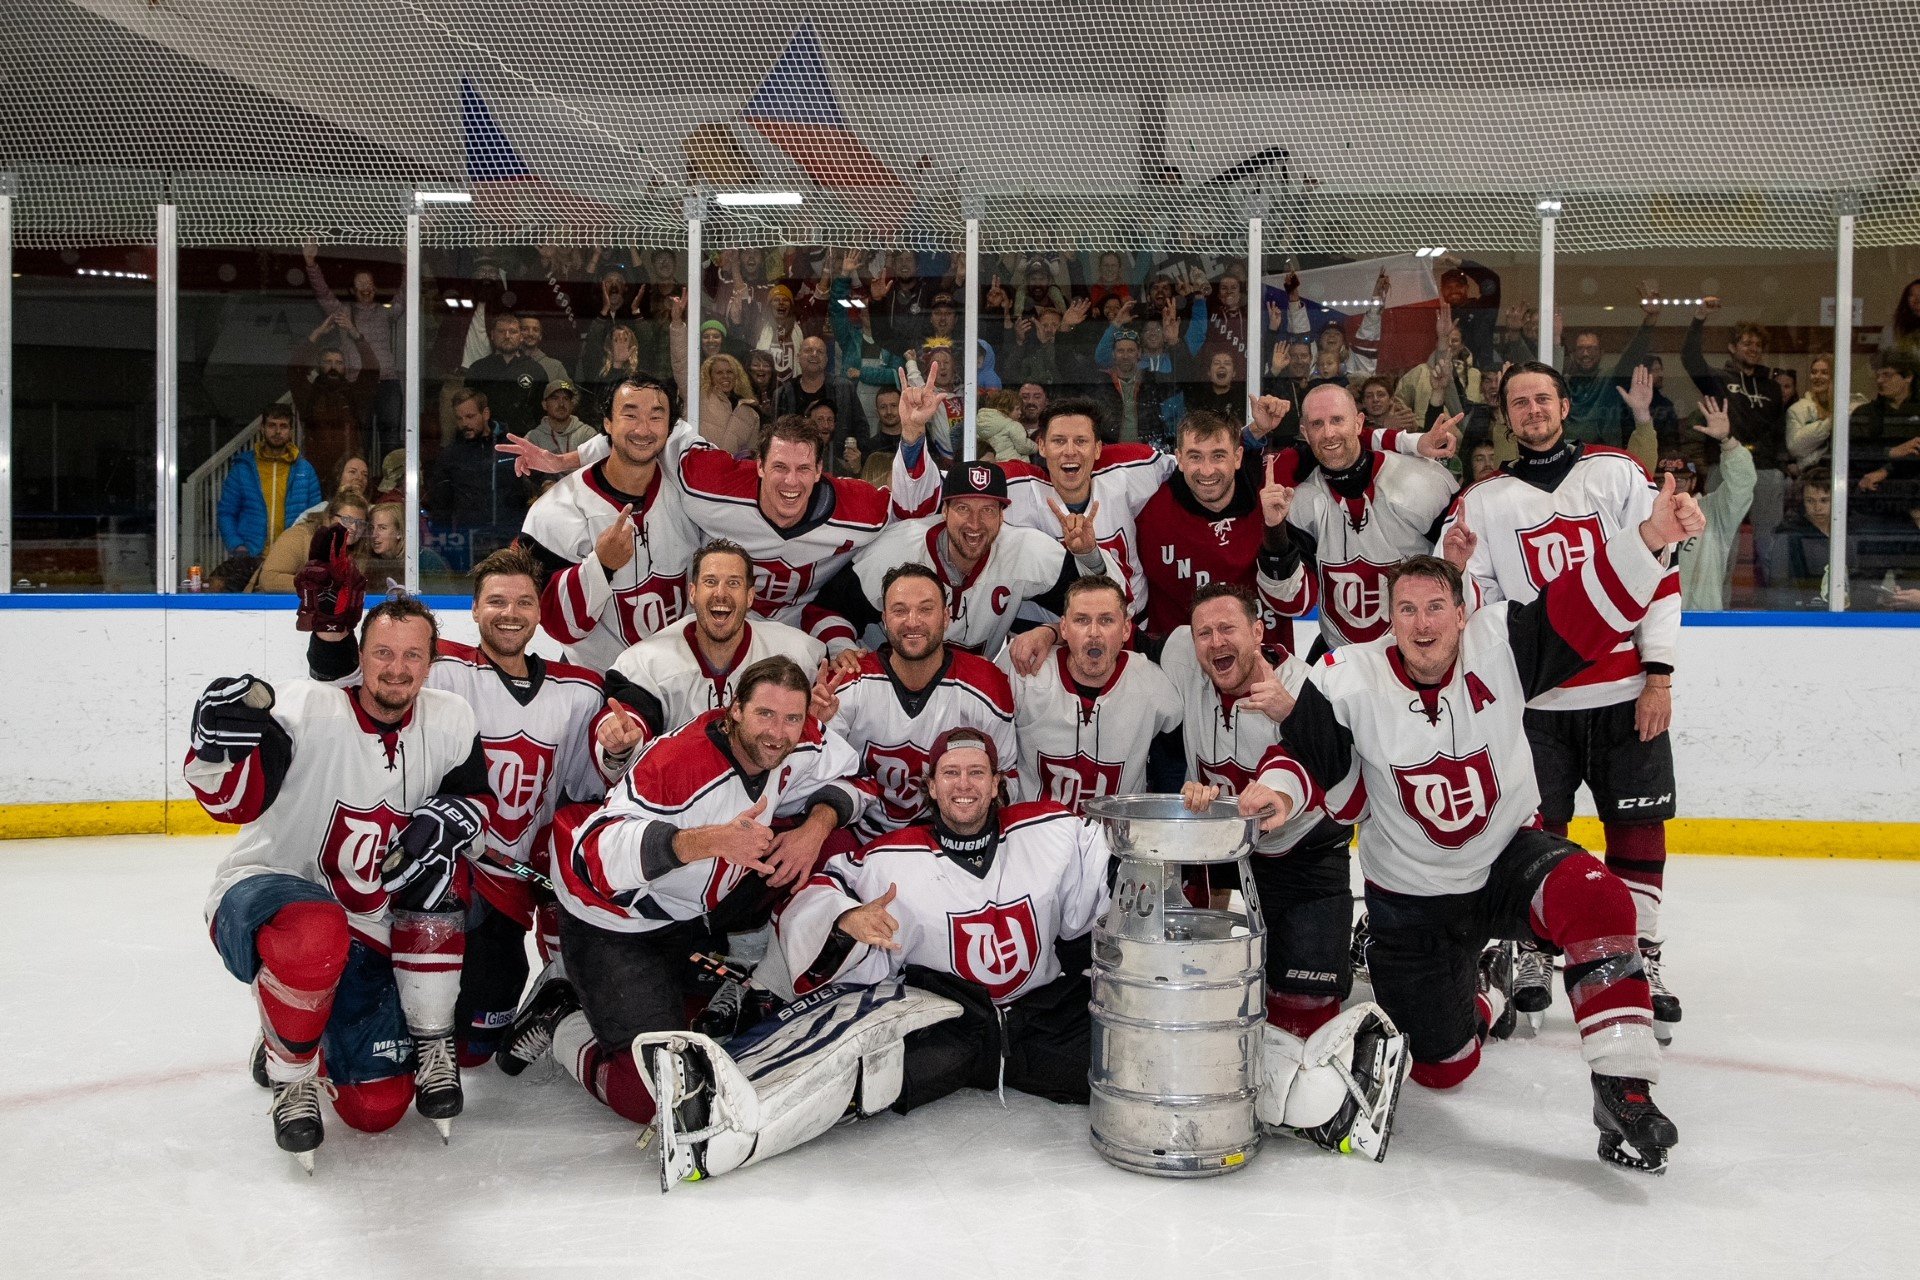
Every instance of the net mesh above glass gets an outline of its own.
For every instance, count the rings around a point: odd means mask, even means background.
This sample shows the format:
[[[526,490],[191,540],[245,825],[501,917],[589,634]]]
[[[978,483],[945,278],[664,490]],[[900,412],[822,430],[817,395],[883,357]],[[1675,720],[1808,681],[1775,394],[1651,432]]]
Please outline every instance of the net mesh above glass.
[[[1435,243],[1491,251],[1533,247],[1539,199],[1564,202],[1560,247],[1568,251],[1667,246],[1831,247],[1836,207],[1857,207],[1863,244],[1913,243],[1919,233],[1920,63],[1911,54],[1907,0],[1543,3],[1119,3],[850,0],[824,7],[758,0],[624,4],[594,0],[366,0],[342,6],[265,0],[11,0],[0,12],[0,169],[17,175],[16,235],[29,247],[110,242],[149,229],[156,201],[177,202],[182,243],[397,243],[412,190],[448,187],[473,198],[427,219],[428,243],[681,244],[687,194],[797,193],[798,206],[729,208],[711,221],[707,243],[957,248],[968,211],[981,217],[983,248],[1230,250],[1244,244],[1247,217],[1263,216],[1269,250],[1360,255]]]

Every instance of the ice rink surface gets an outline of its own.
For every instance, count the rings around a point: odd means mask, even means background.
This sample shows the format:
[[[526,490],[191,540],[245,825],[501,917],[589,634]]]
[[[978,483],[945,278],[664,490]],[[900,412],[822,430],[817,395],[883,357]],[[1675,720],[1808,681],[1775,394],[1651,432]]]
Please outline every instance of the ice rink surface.
[[[1408,1086],[1386,1163],[1336,1157],[1294,1140],[1272,1140],[1245,1171],[1205,1182],[1158,1181],[1106,1167],[1088,1147],[1085,1109],[974,1093],[845,1128],[767,1164],[662,1196],[629,1127],[560,1074],[507,1080],[489,1068],[467,1074],[467,1110],[447,1148],[417,1115],[378,1138],[354,1133],[332,1116],[313,1179],[272,1145],[267,1102],[244,1068],[254,1023],[248,992],[222,970],[200,918],[204,894],[224,839],[130,838],[0,844],[0,894],[13,905],[0,962],[0,1276],[482,1277],[533,1274],[755,1277],[1236,1276],[1915,1276],[1920,1170],[1920,949],[1909,944],[1920,899],[1920,864],[1680,857],[1669,867],[1669,974],[1687,1009],[1657,1095],[1683,1135],[1664,1179],[1614,1169],[1597,1161],[1587,1082],[1561,992],[1539,1038],[1492,1045],[1474,1079],[1447,1096]]]

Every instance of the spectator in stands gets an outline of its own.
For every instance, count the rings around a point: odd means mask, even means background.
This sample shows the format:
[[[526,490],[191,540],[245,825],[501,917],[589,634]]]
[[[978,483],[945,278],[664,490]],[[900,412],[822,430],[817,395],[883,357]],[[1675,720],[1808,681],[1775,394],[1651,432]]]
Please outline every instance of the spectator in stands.
[[[1597,329],[1580,328],[1567,335],[1564,375],[1571,407],[1564,424],[1567,438],[1625,448],[1629,434],[1620,395],[1628,386],[1634,369],[1647,358],[1661,308],[1654,303],[1656,285],[1649,281],[1642,284],[1642,321],[1610,368],[1603,368],[1603,342]]]
[[[805,336],[794,313],[794,291],[785,284],[775,284],[767,289],[767,309],[751,344],[754,349],[768,352],[773,358],[777,378],[783,385],[799,373],[799,349]]]
[[[1785,431],[1785,445],[1792,463],[1803,469],[1818,464],[1828,464],[1831,459],[1834,408],[1833,357],[1823,354],[1814,357],[1809,366],[1806,393],[1788,406]]]
[[[881,478],[878,483],[885,487],[890,470],[890,461],[899,448],[901,434],[900,393],[897,386],[892,388],[879,388],[876,394],[873,429],[862,446],[861,473],[865,478],[875,473],[877,462],[886,464],[888,469],[879,471]]]
[[[1501,413],[1501,391],[1506,367],[1498,365],[1481,372],[1480,387],[1481,403],[1469,404],[1461,428],[1461,438],[1468,442],[1487,442],[1493,444],[1495,466],[1517,456],[1517,446],[1510,432],[1506,430]]]
[[[563,364],[546,353],[543,348],[545,334],[544,323],[540,317],[531,315],[521,315],[520,320],[521,333],[520,354],[540,365],[545,372],[547,382],[569,380],[568,372]]]
[[[603,422],[609,415],[611,393],[627,379],[641,376],[640,346],[634,331],[626,324],[614,324],[604,330],[603,346],[591,357],[583,357],[583,382],[590,395],[590,417]]]
[[[492,351],[468,367],[461,375],[465,388],[485,394],[488,404],[496,408],[492,418],[507,430],[521,435],[532,429],[542,417],[541,398],[549,378],[548,370],[523,352],[521,323],[517,313],[502,309],[490,315],[487,332]]]
[[[1245,385],[1236,379],[1238,368],[1234,352],[1216,350],[1204,366],[1205,381],[1197,385],[1190,385],[1183,389],[1183,400],[1188,413],[1207,413],[1233,422],[1244,423],[1248,415]]]
[[[1019,410],[1016,416],[1031,441],[1037,432],[1050,402],[1049,392],[1045,385],[1036,381],[1022,381],[1017,384]]]
[[[344,456],[361,452],[363,434],[370,423],[379,380],[377,358],[344,312],[331,312],[297,350],[288,368],[288,384],[295,411],[304,429],[304,453],[317,469],[331,468]],[[336,345],[321,345],[335,331],[349,340],[359,353],[361,367],[356,377],[348,377],[345,353]]]
[[[1030,261],[1024,271],[1024,286],[1015,300],[1014,312],[1016,321],[1022,318],[1033,317],[1046,310],[1064,313],[1068,306],[1068,298],[1064,287],[1056,282],[1052,270],[1045,262],[1036,259]]]
[[[519,529],[528,504],[525,484],[515,476],[513,456],[496,452],[495,445],[505,435],[493,419],[486,394],[467,388],[452,398],[457,433],[434,462],[428,483],[430,522],[443,543],[449,563],[458,571],[511,541]]]
[[[1656,436],[1661,446],[1684,443],[1686,438],[1681,429],[1680,418],[1674,403],[1664,392],[1664,361],[1659,355],[1649,355],[1641,364],[1650,371],[1654,396],[1649,411]]]
[[[1718,372],[1709,368],[1702,352],[1705,319],[1721,305],[1718,297],[1707,297],[1696,309],[1683,344],[1682,363],[1702,395],[1726,403],[1735,437],[1753,449],[1756,480],[1751,510],[1756,571],[1766,571],[1775,561],[1770,548],[1771,539],[1781,523],[1786,493],[1784,466],[1788,459],[1785,446],[1786,404],[1770,370],[1762,361],[1766,351],[1766,332],[1753,323],[1736,324],[1727,347],[1729,357]],[[1659,309],[1650,308],[1648,325]]]
[[[368,462],[363,458],[356,455],[342,458],[336,465],[324,484],[327,498],[344,491],[351,490],[367,494],[370,482],[370,470]],[[305,515],[314,513],[324,504],[316,502],[300,514]]]
[[[329,316],[340,315],[336,325],[360,335],[376,359],[379,380],[375,397],[375,420],[383,443],[393,440],[402,428],[404,393],[401,363],[396,356],[396,333],[403,331],[404,299],[396,296],[391,303],[381,304],[372,272],[363,269],[355,271],[350,280],[350,297],[344,302],[331,290],[318,260],[315,244],[303,246],[307,277],[320,309]],[[360,351],[357,345],[346,353],[348,380],[360,377]]]
[[[320,527],[338,525],[348,530],[353,557],[364,566],[367,553],[366,533],[369,503],[361,491],[343,488],[329,500],[321,511],[311,512],[290,526],[273,541],[247,590],[253,592],[286,593],[294,591],[294,579],[309,559],[314,535]]]
[[[542,448],[561,454],[576,450],[597,434],[596,428],[579,418],[575,411],[580,399],[578,389],[572,381],[562,378],[547,383],[542,399],[543,417],[527,435],[528,440]]]
[[[1108,298],[1117,298],[1124,302],[1132,300],[1132,289],[1125,277],[1127,266],[1121,254],[1109,251],[1099,254],[1095,269],[1095,280],[1088,290],[1089,301],[1096,307],[1104,307]]]
[[[1915,397],[1916,365],[1897,354],[1882,361],[1876,372],[1877,397],[1851,416],[1850,467],[1861,497],[1851,507],[1860,514],[1896,523],[1903,519],[1920,473],[1920,401]]]
[[[1247,354],[1248,319],[1245,308],[1246,283],[1242,275],[1231,270],[1216,282],[1211,300],[1204,294],[1197,295],[1194,304],[1193,321],[1188,334],[1189,350],[1208,366],[1217,354],[1224,352],[1233,357],[1233,377],[1244,380]],[[1244,410],[1228,416],[1231,421],[1245,418]]]
[[[1497,367],[1500,362],[1496,344],[1496,334],[1501,307],[1500,278],[1492,269],[1476,262],[1446,255],[1437,262],[1441,272],[1437,282],[1443,305],[1450,310],[1460,329],[1462,344],[1471,355],[1473,365],[1481,370]]]
[[[1020,407],[1017,392],[1002,389],[986,393],[976,419],[977,441],[981,458],[1003,462],[1030,459],[1035,450],[1032,440],[1016,416]]]
[[[1468,460],[1468,483],[1477,482],[1494,473],[1499,466],[1494,443],[1491,439],[1483,438],[1476,441],[1470,449]]]
[[[806,417],[816,404],[825,403],[833,409],[836,423],[841,432],[864,440],[870,431],[859,406],[857,392],[849,380],[830,377],[829,350],[825,337],[807,336],[800,340],[795,376],[780,385],[776,397],[776,417],[791,415]]]
[[[1829,599],[1827,573],[1829,569],[1833,478],[1828,467],[1815,465],[1801,476],[1801,509],[1786,516],[1770,549],[1773,559],[1768,578],[1776,588],[1792,590],[1797,598],[1795,603],[1806,605]]]
[[[1263,393],[1275,396],[1287,402],[1290,408],[1270,441],[1275,445],[1283,445],[1299,437],[1299,408],[1314,379],[1314,352],[1311,343],[1303,338],[1290,338],[1275,345],[1272,365],[1263,381]]]
[[[265,553],[271,541],[297,520],[308,507],[323,501],[318,474],[293,441],[294,428],[291,407],[276,403],[265,410],[252,447],[236,454],[222,483],[218,506],[218,526],[229,556],[257,556]]]
[[[379,484],[373,494],[373,499],[376,504],[404,502],[406,469],[406,449],[392,449],[383,459]]]
[[[1717,612],[1729,608],[1733,562],[1739,541],[1739,529],[1752,498],[1755,470],[1749,450],[1733,437],[1725,403],[1703,397],[1701,408],[1704,421],[1692,429],[1717,444],[1719,482],[1713,490],[1701,495],[1700,470],[1685,447],[1675,444],[1662,447],[1654,479],[1673,475],[1677,491],[1696,495],[1707,520],[1705,530],[1679,545],[1683,609]],[[1651,392],[1651,380],[1645,368],[1636,371],[1633,407],[1636,413],[1643,413]]]
[[[1774,379],[1780,388],[1783,402],[1789,407],[1800,398],[1797,372],[1789,367],[1775,365],[1771,368]]]
[[[1403,375],[1396,389],[1396,396],[1413,411],[1416,422],[1423,426],[1442,415],[1465,414],[1470,406],[1481,401],[1481,376],[1465,343],[1460,325],[1453,320],[1450,310],[1444,306],[1438,311],[1436,344],[1429,358]]]
[[[746,371],[734,357],[723,353],[706,358],[701,367],[699,432],[702,437],[720,449],[736,457],[748,456],[756,449],[762,419],[752,399]]]
[[[1172,425],[1164,417],[1165,404],[1171,390],[1157,375],[1140,367],[1141,346],[1138,333],[1129,330],[1119,333],[1113,345],[1113,365],[1097,388],[1094,398],[1102,407],[1104,420],[1114,432],[1116,442],[1164,444]],[[1216,353],[1215,360],[1231,366],[1232,352]]]
[[[373,505],[369,518],[368,539],[368,558],[363,568],[370,594],[386,589],[387,584],[404,585],[406,558],[404,505],[397,503],[384,502]],[[422,547],[420,553],[419,576],[423,583],[450,577],[451,573],[444,559],[430,547]]]
[[[1881,333],[1879,344],[1879,358],[1883,362],[1890,357],[1899,356],[1915,366],[1920,366],[1920,279],[1914,279],[1904,288],[1890,320]]]
[[[1416,429],[1416,421],[1412,409],[1395,397],[1392,382],[1384,376],[1376,375],[1367,378],[1361,385],[1359,402],[1369,430],[1388,429],[1411,431]]]
[[[1063,313],[1059,308],[1047,307],[1035,313],[1017,317],[1014,326],[1014,342],[1011,350],[1003,354],[1003,377],[1021,382],[1035,382],[1055,392],[1076,382],[1074,363],[1064,350],[1062,341]]]
[[[777,374],[771,352],[753,351],[748,353],[745,363],[749,385],[748,394],[761,420],[761,428],[770,425],[776,415],[778,385]]]

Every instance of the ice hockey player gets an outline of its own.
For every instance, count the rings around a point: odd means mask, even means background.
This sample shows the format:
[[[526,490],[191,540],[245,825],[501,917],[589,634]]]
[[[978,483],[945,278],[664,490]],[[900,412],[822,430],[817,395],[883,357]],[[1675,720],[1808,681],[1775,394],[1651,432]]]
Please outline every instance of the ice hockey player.
[[[1145,654],[1128,648],[1134,629],[1123,586],[1106,576],[1087,576],[1068,586],[1058,629],[1061,639],[1032,676],[1014,674],[1010,654],[1000,660],[1011,684],[1019,752],[1015,795],[1023,801],[1050,800],[1077,813],[1087,798],[1144,791],[1149,753],[1157,748],[1171,758],[1180,755],[1181,698],[1167,677]]]
[[[1006,475],[996,462],[955,463],[942,484],[942,514],[936,518],[898,522],[858,554],[853,566],[863,593],[874,610],[880,607],[882,585],[888,573],[901,563],[918,563],[933,569],[948,594],[947,643],[992,658],[1007,640],[1019,612],[1030,603],[1057,615],[1067,585],[1084,574],[1105,574],[1123,582],[1118,566],[1095,542],[1096,510],[1082,516],[1060,512],[1063,534],[1057,537],[1004,522],[1009,499]],[[1050,637],[1039,637],[1036,654],[1052,643]]]
[[[213,940],[229,972],[252,986],[266,1040],[275,1142],[309,1168],[324,1135],[320,1096],[332,1095],[336,1113],[352,1127],[378,1133],[395,1125],[411,1101],[446,1134],[462,1102],[452,1037],[463,938],[460,857],[482,838],[488,775],[471,708],[454,694],[425,687],[438,633],[432,613],[414,599],[383,602],[367,614],[360,635],[361,685],[351,690],[301,680],[278,692],[251,675],[215,680],[196,703],[183,776],[210,817],[244,826],[216,874],[206,908]]]
[[[540,621],[541,568],[528,550],[509,546],[493,553],[475,567],[472,615],[480,638],[477,647],[441,639],[426,684],[461,697],[473,710],[490,782],[483,856],[474,859],[457,1017],[459,1065],[472,1069],[494,1056],[529,977],[525,935],[538,924],[541,954],[557,956],[557,919],[551,893],[544,889],[544,831],[563,801],[598,803],[629,764],[645,733],[625,711],[608,708],[600,677],[590,670],[527,652]],[[335,615],[320,616],[327,596],[313,590],[323,566],[317,560],[302,573],[302,627],[313,621],[308,656],[311,677],[345,686],[359,683],[357,645]]]
[[[1426,555],[1407,560],[1392,575],[1390,637],[1332,650],[1311,672],[1284,721],[1284,742],[1339,818],[1369,811],[1358,842],[1371,932],[1369,963],[1376,999],[1410,1039],[1413,1079],[1434,1089],[1459,1085],[1476,1069],[1483,1039],[1506,1023],[1504,952],[1483,950],[1489,938],[1530,939],[1566,953],[1565,984],[1590,1070],[1602,1158],[1629,1167],[1659,1173],[1678,1134],[1650,1097],[1660,1066],[1631,893],[1595,857],[1534,823],[1540,800],[1525,729],[1525,704],[1605,659],[1663,589],[1666,550],[1704,525],[1698,506],[1669,482],[1644,521],[1607,538],[1583,564],[1549,581],[1532,603],[1495,605],[1467,614],[1461,573],[1450,562]],[[1448,534],[1450,555],[1473,555],[1476,531],[1457,515]]]
[[[693,554],[687,577],[692,618],[679,621],[622,653],[609,668],[608,681],[612,696],[633,707],[653,735],[669,732],[730,701],[740,674],[765,657],[785,655],[807,672],[815,672],[825,656],[825,645],[799,629],[770,619],[753,617],[754,581],[752,560],[738,544],[715,538]]]
[[[633,1051],[674,1106],[662,1110],[663,1190],[678,1181],[721,1174],[769,1158],[824,1132],[849,1112],[868,1116],[888,1107],[903,1114],[964,1087],[1017,1089],[1059,1102],[1086,1103],[1089,1094],[1090,1026],[1086,939],[1106,904],[1109,851],[1101,831],[1051,803],[1000,805],[1000,762],[993,742],[975,729],[955,729],[935,745],[928,784],[935,820],[879,839],[857,852],[835,856],[782,910],[776,928],[802,999],[723,1046],[692,1033],[643,1035]]]
[[[789,658],[774,656],[756,662],[741,674],[734,700],[647,744],[598,811],[563,810],[554,827],[552,861],[566,977],[553,973],[530,995],[513,1037],[548,1041],[556,1060],[618,1114],[643,1125],[654,1119],[654,1097],[638,1077],[630,1045],[643,1032],[684,1028],[695,952],[713,950],[719,937],[763,925],[775,904],[806,879],[828,835],[857,817],[873,799],[852,749],[808,715],[812,680]],[[772,822],[792,818],[798,823],[776,834]]]
[[[670,389],[650,379],[634,377],[615,387],[606,413],[606,455],[561,477],[528,511],[519,541],[535,555],[547,573],[540,620],[580,665],[602,671],[628,647],[664,629],[685,611],[685,572],[701,536],[686,511],[682,493],[670,477],[693,436],[688,429],[675,434]]]
[[[964,726],[980,730],[994,743],[1011,776],[1017,749],[1012,696],[1004,673],[984,658],[946,643],[949,607],[946,585],[933,569],[911,561],[890,569],[881,584],[882,627],[887,641],[876,651],[863,655],[853,675],[832,671],[816,686],[814,714],[850,743],[860,757],[864,774],[878,787],[879,802],[869,808],[855,829],[862,840],[926,820],[928,804],[924,786],[931,750],[944,733]]]
[[[1666,857],[1665,823],[1676,813],[1675,773],[1669,733],[1672,679],[1680,624],[1681,590],[1677,563],[1669,565],[1643,618],[1613,649],[1559,687],[1545,689],[1529,702],[1526,725],[1541,795],[1541,818],[1549,831],[1564,836],[1574,813],[1575,793],[1583,782],[1591,789],[1603,825],[1606,866],[1632,890],[1637,912],[1637,935],[1653,997],[1655,1031],[1664,1042],[1682,1017],[1680,1003],[1663,982],[1660,910]],[[1653,508],[1655,487],[1640,461],[1624,450],[1571,439],[1564,428],[1572,404],[1563,377],[1552,366],[1532,361],[1509,370],[1500,390],[1520,456],[1460,494],[1451,519],[1465,519],[1477,535],[1475,557],[1461,568],[1484,602],[1532,601],[1549,581],[1594,561],[1609,538],[1640,526]],[[1522,950],[1515,980],[1515,1005],[1530,1015],[1546,1010],[1551,997],[1551,961],[1529,942]]]

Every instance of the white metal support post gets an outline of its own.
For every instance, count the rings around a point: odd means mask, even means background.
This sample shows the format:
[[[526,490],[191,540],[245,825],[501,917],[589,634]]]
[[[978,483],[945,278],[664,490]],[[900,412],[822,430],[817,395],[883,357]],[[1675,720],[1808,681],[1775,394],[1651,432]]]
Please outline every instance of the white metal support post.
[[[1555,243],[1557,220],[1563,210],[1563,203],[1558,197],[1546,197],[1537,201],[1536,208],[1541,220],[1539,282],[1540,295],[1536,347],[1538,359],[1550,363],[1555,359],[1553,348],[1555,325]]]
[[[965,264],[963,380],[963,434],[961,457],[969,462],[977,456],[977,419],[979,392],[979,312],[980,300],[979,277],[980,255],[979,249],[980,209],[977,203],[970,202],[966,210],[964,253]]]
[[[1838,205],[1833,387],[1832,469],[1833,473],[1828,603],[1829,611],[1840,612],[1847,608],[1848,561],[1847,555],[1850,404],[1852,381],[1854,246],[1857,201],[1849,192]]]
[[[13,198],[17,188],[12,174],[0,173],[0,595],[12,590],[12,382],[13,319],[12,300],[12,230]]]
[[[697,436],[700,428],[700,393],[703,256],[703,226],[707,213],[707,203],[704,197],[695,194],[685,199],[687,280],[685,325],[687,345],[686,362],[688,386],[679,388],[684,408],[684,416]]]
[[[1251,404],[1261,396],[1264,368],[1264,326],[1263,217],[1256,215],[1249,218],[1247,253],[1247,280],[1243,304],[1246,310],[1247,330],[1247,362],[1245,382],[1248,403],[1241,416],[1251,419]]]
[[[417,194],[406,211],[404,258],[404,430],[405,470],[404,503],[407,534],[403,584],[408,592],[417,594],[420,586],[421,498],[422,457],[420,423],[422,403],[421,301],[422,285],[422,222],[421,203]]]
[[[164,596],[177,592],[179,582],[177,509],[178,345],[178,296],[177,207],[165,202],[156,209],[156,266],[155,275],[157,318],[156,341],[156,591]]]

